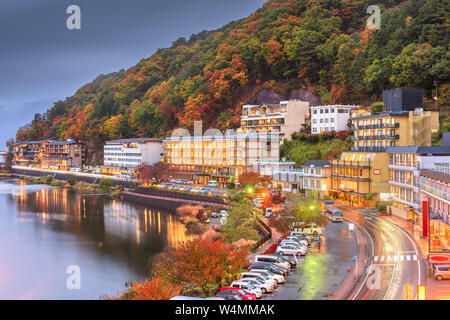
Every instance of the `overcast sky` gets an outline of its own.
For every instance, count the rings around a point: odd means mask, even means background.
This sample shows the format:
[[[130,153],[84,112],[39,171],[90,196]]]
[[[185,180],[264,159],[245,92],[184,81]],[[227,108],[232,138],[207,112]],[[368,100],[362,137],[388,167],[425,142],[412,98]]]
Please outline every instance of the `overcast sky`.
[[[0,0],[0,7],[0,150],[5,150],[5,141],[15,136],[16,129],[32,120],[35,113],[44,111],[53,105],[55,101],[62,100],[71,95],[81,86],[91,81],[98,75],[129,68],[137,63],[141,58],[148,57],[159,48],[167,47],[179,37],[188,37],[203,30],[217,29],[230,21],[246,17],[262,5],[265,0]],[[81,30],[68,30],[66,26],[68,5],[77,4],[81,9]]]

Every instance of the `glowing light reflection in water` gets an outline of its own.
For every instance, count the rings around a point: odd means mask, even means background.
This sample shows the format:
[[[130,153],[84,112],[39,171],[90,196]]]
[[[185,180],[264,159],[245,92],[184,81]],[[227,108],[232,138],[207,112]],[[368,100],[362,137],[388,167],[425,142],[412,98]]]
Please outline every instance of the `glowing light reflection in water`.
[[[168,246],[175,247],[181,242],[193,238],[186,231],[185,227],[171,213],[114,200],[108,200],[91,196],[82,196],[61,188],[53,188],[43,185],[27,185],[23,180],[0,180],[0,299],[98,299],[102,294],[115,295],[123,289],[126,281],[137,281],[145,278],[151,267],[150,259]],[[68,290],[65,282],[69,276],[66,272],[68,265],[78,265],[81,269],[81,290]]]

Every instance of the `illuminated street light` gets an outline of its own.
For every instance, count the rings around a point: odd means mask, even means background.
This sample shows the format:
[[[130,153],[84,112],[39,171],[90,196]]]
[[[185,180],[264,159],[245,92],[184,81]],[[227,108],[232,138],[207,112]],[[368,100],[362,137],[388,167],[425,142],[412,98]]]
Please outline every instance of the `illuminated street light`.
[[[342,189],[344,189],[344,184],[341,184],[340,187]]]
[[[322,186],[322,191],[324,191],[325,192],[327,188],[327,187],[324,183]]]
[[[250,186],[247,190],[247,193],[252,193],[253,191],[253,190]]]

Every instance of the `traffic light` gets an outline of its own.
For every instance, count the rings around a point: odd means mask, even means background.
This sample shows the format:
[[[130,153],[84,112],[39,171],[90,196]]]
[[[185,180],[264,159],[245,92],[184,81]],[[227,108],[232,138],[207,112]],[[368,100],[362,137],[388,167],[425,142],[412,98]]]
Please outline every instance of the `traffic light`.
[[[422,285],[417,285],[417,300],[426,300],[426,286]]]

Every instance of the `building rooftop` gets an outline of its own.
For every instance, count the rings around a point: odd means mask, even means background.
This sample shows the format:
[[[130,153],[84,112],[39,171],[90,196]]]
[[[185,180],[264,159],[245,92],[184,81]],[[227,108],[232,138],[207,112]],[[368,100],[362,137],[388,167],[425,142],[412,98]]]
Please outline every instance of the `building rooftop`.
[[[358,120],[371,119],[383,117],[408,117],[409,115],[409,111],[403,111],[405,112],[388,113],[386,112],[380,113],[373,115],[363,116],[350,118],[350,120]]]
[[[49,141],[48,145],[52,146],[53,145],[64,145],[79,144],[78,142],[71,140],[67,141]]]
[[[386,150],[387,153],[402,153],[421,154],[446,155],[450,155],[450,146],[398,146],[396,147],[388,147]]]
[[[341,105],[337,104],[335,105],[322,105],[312,106],[309,108],[322,108],[329,107],[327,108],[336,107],[342,108],[355,109],[359,109],[360,107],[361,106],[353,105]]]
[[[154,142],[160,142],[164,141],[162,139],[152,138],[124,138],[126,139],[121,139],[106,141],[105,144],[116,144],[131,143],[135,143]]]
[[[323,167],[330,166],[330,162],[326,160],[309,160],[305,162],[305,164],[301,167],[312,167],[310,166],[319,167]]]
[[[425,177],[440,181],[447,184],[450,184],[450,174],[448,174],[432,170],[427,169],[423,169],[420,171],[420,175]]]

